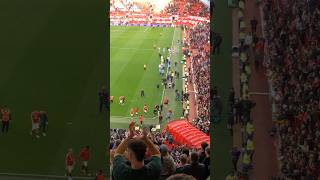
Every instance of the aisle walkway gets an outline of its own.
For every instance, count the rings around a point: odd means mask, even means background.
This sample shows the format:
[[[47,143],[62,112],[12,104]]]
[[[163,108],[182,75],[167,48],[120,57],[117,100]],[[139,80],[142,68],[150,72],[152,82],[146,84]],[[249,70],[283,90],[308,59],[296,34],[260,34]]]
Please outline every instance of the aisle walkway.
[[[253,158],[253,162],[254,168],[251,176],[253,180],[270,180],[273,175],[274,177],[277,173],[277,169],[276,148],[275,146],[277,139],[270,137],[267,131],[271,129],[272,125],[272,119],[271,102],[268,95],[251,95],[250,99],[258,104],[253,108],[252,112],[253,124],[255,128],[255,132],[254,141],[256,145],[255,153]],[[257,92],[261,93],[268,92],[269,89],[267,79],[265,75],[266,71],[261,68],[257,70],[254,66],[253,56],[254,55],[250,54],[250,63],[252,72],[251,77],[249,83],[249,92]],[[262,37],[262,25],[261,21],[260,10],[258,6],[256,5],[255,0],[247,0],[245,4],[246,13],[245,14],[245,21],[247,25],[247,32],[251,32],[250,24],[250,20],[255,16],[259,23],[257,29],[257,33],[259,37]]]

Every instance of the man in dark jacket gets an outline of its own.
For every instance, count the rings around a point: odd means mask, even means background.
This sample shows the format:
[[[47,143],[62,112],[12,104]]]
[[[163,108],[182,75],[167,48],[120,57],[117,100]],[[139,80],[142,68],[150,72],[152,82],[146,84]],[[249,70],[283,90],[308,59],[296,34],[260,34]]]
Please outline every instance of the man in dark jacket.
[[[191,175],[197,179],[198,180],[205,180],[206,176],[205,178],[206,173],[206,169],[204,164],[199,163],[199,156],[197,152],[192,152],[191,155],[191,164],[186,165],[183,169],[183,173],[190,175]]]

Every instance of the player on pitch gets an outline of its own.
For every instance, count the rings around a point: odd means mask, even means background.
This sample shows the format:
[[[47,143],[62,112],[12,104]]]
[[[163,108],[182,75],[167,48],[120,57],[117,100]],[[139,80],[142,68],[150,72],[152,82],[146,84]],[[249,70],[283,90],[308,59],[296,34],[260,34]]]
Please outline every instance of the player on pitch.
[[[40,116],[40,112],[36,110],[32,112],[31,115],[32,125],[32,129],[30,134],[33,135],[37,136],[35,137],[37,138],[41,137],[39,136],[39,132]]]
[[[140,124],[142,125],[143,123],[143,116],[141,114],[139,117]]]
[[[80,154],[80,158],[82,162],[81,171],[83,174],[84,175],[88,175],[88,162],[90,157],[90,153],[89,149],[90,149],[88,145],[86,146],[81,150]]]
[[[130,111],[130,116],[132,120],[134,115],[134,110],[133,107]]]
[[[120,96],[119,99],[119,103],[120,105],[124,105],[125,101],[125,96]]]
[[[2,133],[5,134],[3,133],[8,133],[9,125],[9,121],[11,121],[11,116],[10,109],[5,106],[1,109],[0,107],[0,116],[1,114],[0,118],[2,123]]]
[[[133,109],[135,110],[134,111],[137,116],[139,113],[139,108],[137,107]]]
[[[48,116],[46,111],[40,111],[40,129],[42,133],[43,136],[46,136],[46,134],[48,123]]]
[[[68,150],[68,154],[67,152],[65,160],[66,169],[67,173],[66,171],[66,175],[68,179],[68,180],[72,180],[72,173],[75,163],[75,159],[73,154],[73,150],[71,148]]]
[[[145,103],[144,108],[144,112],[146,115],[148,111],[148,107]]]

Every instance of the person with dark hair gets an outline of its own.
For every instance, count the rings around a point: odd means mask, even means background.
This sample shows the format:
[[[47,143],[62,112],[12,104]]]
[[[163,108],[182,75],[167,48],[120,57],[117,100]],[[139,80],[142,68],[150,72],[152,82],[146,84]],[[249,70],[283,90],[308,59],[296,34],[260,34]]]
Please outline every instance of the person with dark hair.
[[[158,180],[160,176],[161,167],[160,152],[150,139],[147,137],[148,133],[146,128],[144,128],[142,137],[138,138],[132,138],[135,136],[134,129],[134,122],[131,122],[129,129],[129,134],[127,138],[123,140],[116,150],[114,155],[113,164],[112,179],[115,180],[131,180],[129,179],[136,180]],[[151,156],[150,160],[148,164],[144,164],[144,159],[147,149]],[[127,150],[127,156],[131,166],[126,165],[126,160],[124,154]]]
[[[182,154],[186,154],[187,156],[188,158],[190,154],[190,152],[188,148],[183,148],[182,150]]]
[[[177,174],[173,175],[166,179],[169,180],[198,180],[196,179],[192,176],[184,174]]]
[[[206,156],[205,151],[205,150],[208,146],[208,143],[206,142],[202,142],[201,145],[201,151],[199,153],[199,162],[202,163],[203,163],[204,160]]]
[[[205,175],[206,178],[210,176],[210,147],[206,147],[205,152],[206,157],[205,158],[203,162],[203,164],[205,165],[206,171],[206,175],[205,173],[206,177]]]
[[[181,154],[179,158],[180,162],[180,164],[178,168],[176,168],[176,173],[182,173],[184,166],[187,164],[188,158],[186,154]]]
[[[161,160],[161,167],[160,180],[164,180],[166,179],[173,174],[176,170],[175,164],[173,159],[171,155],[169,153],[167,146],[163,144],[163,145],[160,146]]]
[[[183,173],[190,175],[191,175],[197,179],[198,180],[205,180],[206,176],[205,178],[206,170],[204,164],[199,163],[199,156],[197,152],[192,152],[190,156],[191,160],[191,164],[186,165],[183,169]]]

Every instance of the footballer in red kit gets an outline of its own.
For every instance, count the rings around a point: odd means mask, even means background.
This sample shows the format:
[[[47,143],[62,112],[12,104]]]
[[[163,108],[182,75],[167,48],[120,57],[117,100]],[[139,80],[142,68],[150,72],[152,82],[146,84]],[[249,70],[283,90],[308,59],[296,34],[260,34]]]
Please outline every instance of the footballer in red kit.
[[[31,135],[35,135],[38,139],[40,137],[39,134],[40,118],[40,112],[36,110],[31,113],[32,126]]]
[[[88,162],[90,158],[90,150],[89,152],[90,147],[88,146],[87,146],[83,148],[80,153],[80,158],[82,162],[81,171],[84,175],[87,175],[88,173]]]

